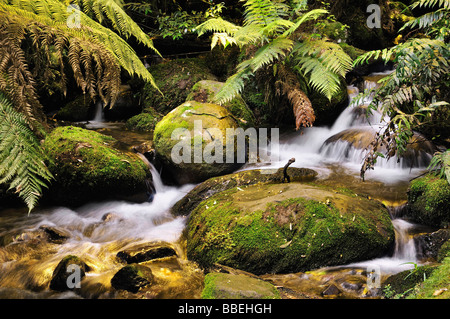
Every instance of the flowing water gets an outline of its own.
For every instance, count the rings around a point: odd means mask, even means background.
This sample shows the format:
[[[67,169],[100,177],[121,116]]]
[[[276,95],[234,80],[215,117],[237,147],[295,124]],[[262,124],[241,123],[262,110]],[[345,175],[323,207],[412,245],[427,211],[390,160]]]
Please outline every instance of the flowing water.
[[[186,222],[185,217],[173,217],[169,212],[170,208],[195,185],[177,187],[164,185],[156,168],[142,155],[152,174],[155,193],[152,201],[139,204],[121,201],[111,201],[89,204],[79,208],[55,207],[38,209],[29,216],[22,210],[17,209],[0,211],[0,298],[10,297],[27,298],[74,298],[74,293],[57,293],[49,290],[48,285],[54,269],[61,259],[68,255],[76,255],[86,261],[92,269],[83,280],[84,287],[79,295],[88,298],[112,298],[121,297],[111,293],[110,279],[123,265],[115,258],[119,251],[141,244],[163,241],[173,244],[179,256],[175,260],[152,263],[150,267],[157,276],[164,279],[157,292],[150,296],[160,298],[199,297],[203,279],[199,271],[186,260],[184,245],[179,239]],[[367,181],[363,184],[358,177],[364,149],[335,135],[348,130],[368,131],[372,133],[378,130],[383,120],[381,113],[375,112],[369,119],[362,115],[361,106],[349,105],[331,127],[313,127],[282,137],[278,146],[280,159],[265,166],[271,168],[283,167],[290,157],[295,157],[294,167],[307,167],[319,171],[319,179],[362,191],[389,204],[404,202],[409,180],[422,172],[429,155],[424,152],[416,154],[420,161],[406,165],[401,160],[379,161],[375,170],[367,173]],[[396,247],[392,256],[344,266],[338,269],[358,269],[374,265],[381,268],[384,273],[393,273],[414,267],[411,263],[418,263],[413,239],[409,232],[414,225],[392,214],[396,235]],[[102,105],[98,105],[96,118],[86,127],[123,138],[126,134],[122,131],[116,132],[117,125],[102,121]],[[65,241],[56,243],[42,240],[43,229],[53,227],[67,234]],[[300,275],[292,279],[299,287],[307,281],[309,286],[314,282],[313,277]],[[376,84],[372,77],[365,82],[366,89]],[[349,87],[350,98],[359,93],[355,87]],[[134,143],[141,137],[133,135],[126,143]]]

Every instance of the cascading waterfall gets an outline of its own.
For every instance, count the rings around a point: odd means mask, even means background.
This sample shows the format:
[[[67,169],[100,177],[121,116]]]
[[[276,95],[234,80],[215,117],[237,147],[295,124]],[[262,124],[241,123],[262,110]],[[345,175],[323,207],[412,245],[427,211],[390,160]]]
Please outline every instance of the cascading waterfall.
[[[94,117],[93,121],[96,122],[103,122],[104,120],[103,102],[99,101],[96,104],[95,116]]]
[[[290,158],[295,157],[296,161],[292,167],[308,167],[323,172],[327,165],[338,165],[347,169],[353,174],[358,175],[367,150],[365,149],[372,141],[374,136],[383,126],[386,120],[380,111],[373,111],[371,115],[366,116],[366,108],[373,98],[369,97],[360,105],[354,105],[351,101],[346,109],[339,116],[331,127],[311,127],[302,129],[301,133],[297,132],[281,138],[280,144],[273,149],[279,149],[279,153],[274,155],[278,160],[271,163],[269,167],[282,167]],[[366,179],[380,180],[386,183],[395,182],[408,179],[422,171],[426,168],[434,152],[434,145],[419,134],[414,135],[417,147],[411,148],[405,156],[400,158],[394,157],[388,160],[380,157],[375,166],[375,171],[366,171]],[[372,74],[365,79],[364,90],[376,87],[380,78],[386,76],[389,72]],[[354,86],[348,86],[349,101],[359,93],[359,89]]]

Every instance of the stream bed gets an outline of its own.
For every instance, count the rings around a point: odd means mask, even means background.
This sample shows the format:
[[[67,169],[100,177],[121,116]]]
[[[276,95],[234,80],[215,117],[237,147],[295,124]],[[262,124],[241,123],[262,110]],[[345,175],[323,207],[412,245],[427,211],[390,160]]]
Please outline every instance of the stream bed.
[[[203,285],[203,272],[185,257],[185,246],[181,235],[186,224],[186,217],[173,217],[168,210],[196,185],[165,186],[158,172],[149,162],[156,192],[153,201],[139,204],[122,201],[111,201],[87,204],[76,209],[65,207],[42,207],[27,215],[26,209],[5,209],[0,212],[0,298],[200,298]],[[292,167],[305,167],[313,169],[319,173],[318,180],[325,185],[348,188],[381,201],[389,208],[396,234],[396,246],[393,254],[382,258],[295,274],[268,274],[260,277],[289,291],[288,297],[309,298],[324,297],[324,287],[330,287],[330,282],[344,290],[340,298],[379,297],[367,286],[373,273],[382,281],[392,274],[409,269],[424,262],[417,258],[417,250],[413,238],[413,233],[431,231],[397,216],[396,212],[406,201],[406,193],[410,180],[424,172],[430,155],[419,150],[413,157],[418,160],[413,165],[392,159],[388,162],[380,161],[374,170],[367,173],[365,183],[359,177],[359,171],[365,148],[357,146],[340,133],[354,131],[354,141],[360,141],[377,130],[382,118],[379,113],[368,119],[355,111],[359,106],[350,105],[340,116],[332,127],[314,127],[280,137],[279,160],[258,168],[280,168],[293,156],[296,160]],[[111,278],[124,265],[116,258],[119,252],[141,245],[158,242],[167,243],[176,251],[176,256],[146,263],[158,279],[154,286],[138,295],[111,289]],[[48,286],[56,266],[66,255],[75,255],[83,259],[91,268],[84,279],[81,290],[76,293],[51,291]],[[127,147],[149,140],[152,136],[123,130],[123,124],[103,122],[100,115],[86,127],[119,139]],[[354,87],[349,87],[350,98],[357,93]],[[368,78],[366,85],[373,85],[373,80]],[[59,238],[50,237],[53,231]],[[255,166],[247,166],[242,169],[251,169]],[[334,296],[332,292],[325,295]]]

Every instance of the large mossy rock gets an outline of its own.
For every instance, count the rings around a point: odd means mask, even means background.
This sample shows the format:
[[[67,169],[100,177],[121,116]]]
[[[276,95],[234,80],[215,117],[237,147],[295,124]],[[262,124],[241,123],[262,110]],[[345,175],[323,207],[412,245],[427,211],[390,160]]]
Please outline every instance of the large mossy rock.
[[[202,293],[202,299],[280,299],[280,295],[276,288],[271,283],[255,278],[240,274],[210,273],[205,276],[205,287]]]
[[[125,153],[115,148],[116,140],[111,137],[93,131],[71,126],[55,128],[46,138],[43,145],[49,160],[48,166],[55,178],[45,196],[45,200],[58,204],[71,205],[78,205],[93,200],[99,200],[110,198],[132,199],[135,195],[142,194],[144,199],[146,189],[146,179],[151,177],[148,168],[140,158],[131,153]]]
[[[194,100],[198,102],[207,103],[213,103],[214,96],[216,95],[223,86],[224,82],[215,81],[211,80],[203,80],[196,83],[192,88],[186,99],[186,101]],[[240,121],[240,125],[245,128],[254,126],[255,118],[252,112],[240,95],[238,95],[230,101],[228,101],[223,104],[222,105],[226,108]]]
[[[179,106],[166,115],[156,126],[154,132],[154,145],[157,156],[170,171],[173,178],[180,184],[201,182],[211,177],[230,173],[244,164],[234,161],[226,162],[227,146],[226,140],[227,134],[227,129],[237,129],[239,124],[232,114],[224,107],[214,104],[189,101]],[[215,151],[220,149],[223,156],[219,156]],[[233,143],[234,154],[238,154]],[[217,156],[217,161],[213,158]]]
[[[232,188],[214,195],[199,204],[191,213],[186,231],[188,258],[197,262],[204,267],[210,267],[214,262],[256,274],[271,273],[289,273],[371,259],[385,254],[391,249],[394,242],[394,232],[388,211],[380,202],[353,195],[344,194],[335,190],[299,183],[259,184]]]
[[[184,102],[194,84],[201,80],[218,80],[210,71],[204,60],[197,58],[190,58],[188,59],[179,59],[170,61],[152,66],[148,69],[155,79],[155,83],[164,95],[163,95],[150,84],[146,84],[143,90],[143,108],[152,107],[157,111],[165,115],[173,109]]]
[[[171,213],[176,216],[187,216],[203,201],[216,194],[235,187],[246,186],[257,184],[280,183],[283,181],[283,168],[280,168],[274,172],[268,169],[258,169],[246,170],[225,175],[211,178],[193,188],[190,192],[175,204],[171,209]],[[318,174],[316,171],[305,168],[288,167],[287,172],[292,182],[310,182],[314,180]]]
[[[426,175],[426,176],[413,180],[408,191],[408,216],[418,223],[424,224],[437,227],[442,227],[447,226],[450,222],[450,186],[447,181],[431,174]]]

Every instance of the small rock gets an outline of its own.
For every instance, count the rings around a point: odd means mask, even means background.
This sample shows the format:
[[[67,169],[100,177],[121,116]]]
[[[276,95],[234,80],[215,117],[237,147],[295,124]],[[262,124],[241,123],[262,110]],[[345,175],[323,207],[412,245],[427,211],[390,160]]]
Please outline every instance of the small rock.
[[[142,245],[118,252],[117,257],[121,260],[129,264],[142,262],[168,257],[177,256],[176,252],[169,244],[165,243],[154,243],[152,244],[146,244]]]
[[[326,288],[322,293],[323,296],[336,296],[340,294],[342,292],[333,284],[332,284]]]
[[[122,268],[115,274],[111,280],[111,285],[116,289],[121,289],[129,291],[134,293],[138,292],[140,288],[145,287],[153,283],[154,279],[151,269],[142,265],[136,264],[132,264],[126,266]]]
[[[43,225],[38,228],[42,230],[48,235],[49,240],[56,243],[61,243],[70,238],[70,233],[63,229],[56,227],[47,225]]]

